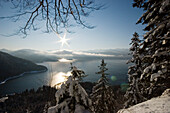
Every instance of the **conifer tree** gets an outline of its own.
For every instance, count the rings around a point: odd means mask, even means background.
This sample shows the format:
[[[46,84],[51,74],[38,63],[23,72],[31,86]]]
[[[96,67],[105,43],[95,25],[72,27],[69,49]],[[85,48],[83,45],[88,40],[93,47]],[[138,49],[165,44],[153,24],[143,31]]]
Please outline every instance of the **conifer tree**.
[[[72,76],[69,77],[65,84],[62,84],[61,88],[57,91],[55,97],[56,95],[56,99],[57,103],[56,106],[52,107],[48,109],[48,113],[85,113],[83,112],[89,113],[91,105],[91,101],[88,97],[88,95],[84,89],[79,83],[79,79],[84,73],[84,71],[80,70],[78,70],[75,66],[70,68],[72,68]]]
[[[108,69],[106,68],[106,64],[103,59],[102,62],[100,66],[98,66],[100,70],[97,74],[101,74],[101,76],[97,83],[93,88],[91,96],[93,105],[93,112],[96,113],[115,113],[113,112],[117,109],[115,109],[115,101],[113,91],[111,87],[109,86],[108,85],[108,81],[106,77],[107,73],[105,73]]]
[[[140,78],[142,71],[141,64],[142,66],[141,62],[140,53],[140,42],[138,33],[135,32],[133,35],[132,42],[130,43],[131,47],[130,49],[132,57],[127,63],[133,63],[133,65],[129,67],[128,74],[129,78],[128,76],[129,82],[129,87],[127,91],[126,92],[125,96],[127,99],[127,101],[125,103],[125,108],[126,108],[133,105],[137,104],[145,100],[144,99],[144,98],[141,93],[140,90],[141,85]]]
[[[145,29],[146,33],[144,36],[144,41],[141,45],[141,54],[143,65],[140,65],[144,68],[141,75],[140,79],[141,79],[143,83],[143,88],[142,86],[141,91],[142,95],[149,99],[153,97],[161,95],[164,90],[170,87],[170,53],[170,4],[170,0],[134,0],[133,8],[134,7],[143,8],[145,12],[140,18],[137,23],[138,24],[139,23],[146,24],[146,25]]]

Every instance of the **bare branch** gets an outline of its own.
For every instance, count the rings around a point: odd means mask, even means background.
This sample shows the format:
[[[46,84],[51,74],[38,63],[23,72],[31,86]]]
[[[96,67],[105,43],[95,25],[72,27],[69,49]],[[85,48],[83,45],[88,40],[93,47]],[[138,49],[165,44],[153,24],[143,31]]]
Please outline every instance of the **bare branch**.
[[[85,22],[82,18],[82,16],[87,18],[92,11],[101,9],[102,8],[101,4],[100,6],[94,5],[94,0],[49,0],[4,0],[3,2],[11,3],[14,9],[19,10],[17,11],[21,13],[17,13],[11,16],[0,17],[0,19],[10,19],[16,22],[19,21],[21,17],[25,17],[29,16],[27,20],[26,19],[25,24],[24,26],[20,28],[19,32],[16,33],[20,34],[18,33],[24,33],[22,34],[27,35],[28,30],[31,30],[31,26],[35,31],[35,20],[39,20],[38,19],[45,21],[46,25],[47,31],[48,32],[51,30],[49,29],[50,27],[52,31],[59,32],[59,28],[61,28],[63,27],[67,29],[67,27],[72,26],[69,20],[76,20],[74,21],[78,24],[76,25],[82,25],[83,27],[90,28],[94,28],[94,26],[91,26],[86,23]]]

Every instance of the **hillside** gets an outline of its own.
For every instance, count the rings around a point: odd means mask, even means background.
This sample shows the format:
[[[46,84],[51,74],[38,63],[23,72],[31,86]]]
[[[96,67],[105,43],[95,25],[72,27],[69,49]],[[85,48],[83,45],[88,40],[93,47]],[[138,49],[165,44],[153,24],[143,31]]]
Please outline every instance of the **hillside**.
[[[38,65],[30,61],[15,57],[11,55],[0,51],[0,82],[1,82],[10,77],[16,76],[21,74],[25,72],[36,71],[44,71],[48,69],[44,66]]]

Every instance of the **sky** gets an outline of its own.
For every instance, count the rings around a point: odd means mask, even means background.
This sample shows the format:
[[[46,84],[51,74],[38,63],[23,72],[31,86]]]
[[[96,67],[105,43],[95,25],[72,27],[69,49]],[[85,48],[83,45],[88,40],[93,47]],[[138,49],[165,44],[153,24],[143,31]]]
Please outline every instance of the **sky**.
[[[9,20],[0,20],[0,49],[5,49],[14,50],[23,49],[46,50],[56,50],[60,49],[79,50],[87,50],[104,49],[127,48],[131,47],[129,45],[131,39],[134,32],[138,32],[141,37],[144,33],[143,30],[144,26],[140,24],[136,26],[136,23],[138,19],[143,13],[142,9],[133,8],[132,6],[133,0],[94,0],[99,3],[105,4],[105,9],[93,12],[86,20],[86,22],[95,26],[97,26],[93,29],[90,29],[79,27],[72,28],[72,29],[74,33],[67,33],[66,36],[67,39],[71,39],[68,41],[69,45],[70,46],[64,45],[62,48],[61,43],[57,42],[60,40],[54,32],[49,33],[45,33],[44,34],[42,30],[34,31],[30,31],[28,36],[25,38],[20,37],[22,36],[15,36],[7,37],[2,35],[8,35],[14,33],[19,27],[21,23],[24,23],[24,20],[22,20],[18,23],[12,22]],[[12,11],[5,6],[9,4],[1,4],[0,16],[4,16],[13,14],[13,11]],[[63,35],[62,33],[61,36]]]

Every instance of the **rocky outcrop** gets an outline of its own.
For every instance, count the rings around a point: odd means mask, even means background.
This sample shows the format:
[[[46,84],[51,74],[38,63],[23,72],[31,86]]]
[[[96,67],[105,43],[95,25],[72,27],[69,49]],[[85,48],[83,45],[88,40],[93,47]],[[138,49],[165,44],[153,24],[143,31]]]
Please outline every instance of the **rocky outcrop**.
[[[154,98],[153,98],[149,100],[138,104],[126,109],[122,109],[117,112],[120,113],[170,113],[170,89],[166,89],[168,90],[165,90],[163,94],[161,96]]]

